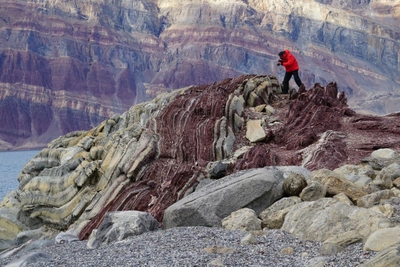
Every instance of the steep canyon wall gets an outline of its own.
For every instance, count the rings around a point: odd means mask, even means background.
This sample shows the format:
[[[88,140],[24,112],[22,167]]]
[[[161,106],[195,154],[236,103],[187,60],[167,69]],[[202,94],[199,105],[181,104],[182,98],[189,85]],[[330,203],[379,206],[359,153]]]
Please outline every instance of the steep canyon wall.
[[[398,111],[397,105],[400,85],[400,31],[398,27],[400,15],[400,1],[375,0],[353,1],[320,0],[296,1],[257,0],[243,1],[210,0],[196,1],[147,0],[137,1],[108,1],[104,0],[68,1],[63,0],[7,1],[2,0],[0,4],[0,137],[0,149],[10,149],[42,146],[56,137],[71,131],[91,128],[116,113],[122,113],[133,105],[153,98],[158,94],[191,85],[201,85],[244,74],[271,74],[283,79],[284,70],[276,66],[277,52],[289,48],[298,58],[302,80],[308,89],[316,83],[324,85],[336,81],[340,91],[345,91],[351,107],[355,110],[382,114]]]

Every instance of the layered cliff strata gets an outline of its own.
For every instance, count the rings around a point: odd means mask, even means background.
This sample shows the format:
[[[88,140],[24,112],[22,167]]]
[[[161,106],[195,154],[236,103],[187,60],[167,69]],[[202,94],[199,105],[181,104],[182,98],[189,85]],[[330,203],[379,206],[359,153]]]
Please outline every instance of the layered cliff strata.
[[[0,137],[3,141],[2,149],[33,145],[43,145],[57,136],[74,130],[89,129],[105,118],[128,109],[132,105],[154,98],[157,94],[186,86],[206,84],[244,74],[274,74],[281,81],[285,70],[276,66],[277,52],[289,48],[298,58],[302,80],[308,89],[318,83],[325,85],[336,80],[340,91],[345,91],[353,108],[381,114],[397,111],[397,106],[388,103],[387,99],[398,99],[400,82],[399,37],[400,33],[398,29],[400,1],[377,0],[373,1],[293,1],[258,0],[246,1],[175,1],[168,0],[142,1],[21,1],[0,1],[0,106],[1,110]]]
[[[144,84],[147,80],[145,75],[152,75],[153,57],[160,58],[162,54],[157,55],[160,41],[152,38],[153,33],[144,27],[149,23],[152,29],[159,27],[153,25],[152,20],[158,21],[154,3],[130,15],[131,19],[143,18],[142,24],[134,20],[140,39],[128,33],[134,28],[122,30],[114,23],[106,20],[113,18],[123,11],[129,12],[121,7],[108,7],[106,3],[87,2],[75,7],[75,2],[61,1],[38,2],[32,1],[2,1],[0,5],[0,73],[0,111],[1,116],[0,138],[9,143],[5,148],[24,146],[43,146],[56,137],[77,130],[90,129],[111,115],[124,112],[133,105],[146,99]]]

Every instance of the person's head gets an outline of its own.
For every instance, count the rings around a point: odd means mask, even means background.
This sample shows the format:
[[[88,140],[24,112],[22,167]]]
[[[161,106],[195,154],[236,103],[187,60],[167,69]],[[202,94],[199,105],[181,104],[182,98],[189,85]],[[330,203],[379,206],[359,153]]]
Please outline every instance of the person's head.
[[[280,53],[278,54],[281,59],[282,59],[283,55],[284,57],[285,51],[280,51],[282,52],[278,52]]]

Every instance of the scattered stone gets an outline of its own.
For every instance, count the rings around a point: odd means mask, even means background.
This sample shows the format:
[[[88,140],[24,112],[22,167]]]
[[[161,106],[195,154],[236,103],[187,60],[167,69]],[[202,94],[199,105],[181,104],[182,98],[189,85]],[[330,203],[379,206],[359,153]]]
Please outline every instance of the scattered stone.
[[[339,201],[348,205],[354,205],[351,201],[344,193],[339,193],[341,194],[338,194],[332,197],[335,199]]]
[[[314,181],[313,181],[307,185],[301,192],[299,196],[300,196],[301,200],[306,201],[313,201],[317,200],[326,196],[326,187],[321,184],[321,183]]]
[[[262,227],[264,228],[275,229],[279,229],[281,228],[284,221],[284,219],[286,215],[294,205],[301,202],[300,198],[296,196],[291,196],[293,197],[283,198],[274,203],[269,207],[260,213],[259,216],[261,218],[262,222]]]
[[[366,195],[357,200],[357,206],[365,208],[370,208],[377,204],[381,203],[382,200],[387,199],[388,199],[394,196],[393,192],[390,190],[384,190]]]
[[[267,114],[267,115],[271,116],[269,115],[273,115],[277,112],[276,111],[271,105],[267,105],[265,108],[265,110]]]
[[[322,255],[334,255],[342,251],[348,246],[355,243],[362,242],[365,237],[360,235],[357,231],[353,230],[351,230],[331,237],[324,241],[321,247],[320,252]]]
[[[397,188],[399,188],[400,186],[400,178],[397,178],[393,181],[393,185]]]
[[[306,178],[302,175],[298,173],[291,173],[285,180],[282,187],[285,194],[289,196],[298,196],[307,185],[307,183]]]
[[[234,212],[229,216],[223,219],[222,222],[222,228],[229,230],[233,230],[254,231],[261,230],[261,221],[253,210],[246,208],[244,208]]]
[[[234,252],[235,250],[231,248],[226,247],[222,247],[212,246],[213,247],[209,247],[202,250],[205,252],[211,254],[225,254]]]
[[[211,261],[210,261],[208,265],[206,265],[212,267],[215,266],[225,266],[224,262],[219,258],[216,259]]]
[[[79,241],[79,238],[75,235],[71,233],[65,232],[60,232],[55,238],[55,243],[59,244],[63,244],[68,243]]]
[[[252,233],[247,234],[241,241],[241,244],[246,245],[256,244],[257,242],[256,238],[255,237]]]
[[[337,174],[332,171],[325,169],[320,169],[312,172],[312,180],[320,183],[327,188],[327,195],[333,196],[342,193],[346,194],[352,201],[356,203],[358,199],[364,196],[368,193],[357,187],[353,183]]]
[[[380,252],[372,259],[363,264],[359,265],[359,267],[396,267],[400,266],[400,245],[396,245],[388,248],[387,249]]]
[[[380,205],[374,206],[368,209],[379,213],[380,213],[386,217],[387,218],[391,218],[394,213],[394,207],[392,205],[388,204],[382,204],[384,205]]]
[[[211,170],[210,173],[210,178],[213,179],[218,179],[224,177],[226,175],[227,167],[228,167],[227,164],[223,164],[223,163],[219,161]]]
[[[287,247],[281,250],[281,254],[288,255],[290,255],[294,253],[294,249],[291,247]]]
[[[262,141],[266,138],[266,134],[264,129],[262,128],[261,123],[263,121],[259,120],[251,120],[247,122],[246,127],[247,131],[246,132],[246,138],[252,143],[254,143]]]

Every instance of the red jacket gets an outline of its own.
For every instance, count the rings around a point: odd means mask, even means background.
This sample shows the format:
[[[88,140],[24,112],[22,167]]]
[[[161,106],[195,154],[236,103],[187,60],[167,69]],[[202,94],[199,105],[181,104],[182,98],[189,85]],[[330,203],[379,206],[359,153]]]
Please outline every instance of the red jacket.
[[[285,68],[287,73],[288,72],[292,72],[299,69],[298,63],[295,57],[291,54],[289,50],[285,50],[285,52],[282,58],[282,64]]]

